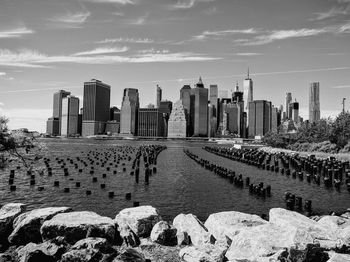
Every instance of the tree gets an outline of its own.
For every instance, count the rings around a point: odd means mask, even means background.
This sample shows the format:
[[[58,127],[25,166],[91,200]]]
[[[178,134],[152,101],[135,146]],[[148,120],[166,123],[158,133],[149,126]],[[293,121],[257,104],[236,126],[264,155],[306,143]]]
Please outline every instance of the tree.
[[[26,168],[31,168],[34,162],[38,160],[42,157],[41,153],[43,152],[44,146],[35,139],[34,136],[29,133],[19,132],[14,132],[16,133],[9,132],[7,124],[9,120],[5,116],[0,116],[0,168],[4,168],[11,162],[15,160],[19,160]]]
[[[330,140],[331,142],[337,144],[338,148],[343,148],[350,140],[350,113],[348,112],[344,112],[340,113],[332,124],[331,127]]]

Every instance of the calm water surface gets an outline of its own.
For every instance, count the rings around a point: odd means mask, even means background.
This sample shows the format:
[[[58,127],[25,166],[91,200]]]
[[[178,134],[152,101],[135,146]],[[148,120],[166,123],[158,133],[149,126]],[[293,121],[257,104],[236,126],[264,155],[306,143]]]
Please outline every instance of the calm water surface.
[[[340,191],[333,189],[327,189],[322,185],[318,185],[276,173],[262,170],[206,152],[202,148],[207,143],[178,141],[156,142],[122,141],[71,140],[44,139],[48,149],[47,157],[52,159],[50,163],[53,168],[53,175],[49,177],[46,171],[43,175],[36,174],[36,182],[35,186],[30,186],[30,177],[26,175],[23,169],[16,171],[15,179],[16,191],[10,192],[8,183],[9,170],[0,171],[0,203],[21,202],[28,204],[29,209],[52,206],[69,206],[76,210],[90,210],[113,218],[121,209],[132,206],[134,201],[139,201],[141,205],[151,205],[158,208],[161,214],[165,219],[170,220],[180,213],[192,213],[198,216],[201,220],[205,220],[210,213],[231,210],[257,214],[267,214],[269,209],[273,207],[285,207],[284,192],[289,191],[305,199],[312,199],[313,211],[321,213],[329,213],[329,211],[342,211],[350,206],[350,194],[343,184]],[[160,153],[157,164],[157,173],[151,176],[149,185],[144,184],[144,170],[140,169],[140,180],[138,185],[130,174],[131,168],[131,161],[121,161],[117,168],[111,167],[110,171],[106,171],[106,167],[95,165],[95,173],[90,175],[90,165],[80,173],[66,160],[69,171],[69,176],[64,176],[63,170],[55,160],[56,156],[63,159],[79,157],[86,160],[86,154],[90,151],[106,152],[110,149],[125,145],[137,147],[143,144],[164,144],[168,148]],[[248,188],[239,189],[226,180],[205,169],[189,158],[183,152],[184,147],[203,158],[231,169],[245,177],[249,176],[252,183],[263,182],[272,186],[272,196],[268,198],[259,197],[250,194]],[[133,195],[131,200],[126,200],[124,195],[129,192]],[[115,198],[108,198],[108,191],[114,191]],[[53,186],[55,180],[61,181],[59,187]],[[62,190],[67,187],[71,188],[68,194]],[[86,196],[86,190],[91,190],[93,194]],[[100,183],[106,184],[106,188],[101,190]],[[44,186],[44,191],[38,191],[38,186]],[[76,182],[82,183],[80,188],[75,187]],[[98,181],[92,183],[92,177],[97,177]],[[122,163],[125,163],[126,172],[123,172]],[[107,174],[106,178],[101,177],[103,173]],[[79,169],[84,166],[80,162]],[[117,170],[117,174],[113,174],[113,170]]]

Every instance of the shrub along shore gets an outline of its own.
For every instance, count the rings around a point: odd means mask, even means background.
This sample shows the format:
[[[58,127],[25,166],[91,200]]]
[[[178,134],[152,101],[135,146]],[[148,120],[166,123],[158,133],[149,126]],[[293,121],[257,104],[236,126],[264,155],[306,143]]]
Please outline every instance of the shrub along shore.
[[[26,212],[26,205],[19,203],[9,203],[0,208],[0,241],[2,248],[0,255],[0,261],[46,262],[57,261],[65,262],[122,261],[173,261],[203,262],[240,261],[250,262],[257,261],[327,261],[331,262],[340,261],[350,261],[350,210],[342,214],[309,218],[296,212],[280,208],[272,208],[269,213],[269,220],[264,220],[260,216],[233,211],[228,211],[211,214],[203,224],[194,214],[178,214],[172,222],[163,221],[157,209],[151,206],[140,206],[121,210],[114,218],[104,217],[89,211],[74,212],[70,207],[52,207],[36,209]]]

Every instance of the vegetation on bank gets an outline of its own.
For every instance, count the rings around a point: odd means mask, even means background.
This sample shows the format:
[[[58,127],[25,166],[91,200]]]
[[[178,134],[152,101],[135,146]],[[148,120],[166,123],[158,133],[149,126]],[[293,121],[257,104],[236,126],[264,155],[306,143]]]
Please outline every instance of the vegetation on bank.
[[[22,132],[9,132],[7,124],[9,120],[5,116],[0,116],[0,169],[4,168],[9,165],[13,161],[18,160],[27,168],[32,168],[33,164],[39,160],[42,156],[44,150],[44,146],[35,139],[33,135]]]
[[[315,123],[302,123],[296,133],[288,134],[279,131],[270,132],[262,139],[268,146],[293,150],[294,151],[321,152],[334,154],[339,153],[350,153],[350,112],[341,112],[334,120],[329,118],[327,119],[322,119]]]

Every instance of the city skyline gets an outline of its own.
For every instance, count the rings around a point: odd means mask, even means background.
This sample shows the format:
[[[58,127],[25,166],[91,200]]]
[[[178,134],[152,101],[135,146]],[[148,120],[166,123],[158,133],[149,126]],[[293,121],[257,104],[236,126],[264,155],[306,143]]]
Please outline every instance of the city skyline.
[[[254,85],[254,99],[265,99],[277,106],[285,103],[285,93],[291,92],[300,104],[299,115],[308,120],[308,89],[311,82],[320,82],[321,117],[332,116],[342,111],[342,98],[347,97],[345,109],[349,109],[350,66],[348,62],[350,54],[349,40],[350,24],[348,20],[350,2],[342,0],[307,2],[301,0],[290,2],[268,0],[264,1],[193,0],[189,1],[129,0],[82,0],[46,1],[42,0],[10,1],[0,2],[0,114],[10,118],[9,128],[27,127],[44,133],[47,118],[52,116],[52,94],[60,89],[67,90],[82,100],[84,82],[95,77],[111,85],[111,104],[120,107],[124,88],[139,88],[141,106],[155,102],[154,91],[157,84],[163,89],[163,98],[176,102],[179,98],[179,91],[185,83],[194,86],[200,75],[206,87],[217,84],[219,90],[233,90],[237,80],[242,91],[248,66]],[[273,8],[279,11],[271,14]]]

